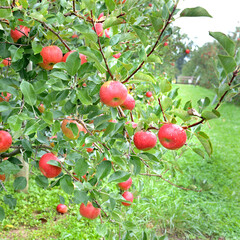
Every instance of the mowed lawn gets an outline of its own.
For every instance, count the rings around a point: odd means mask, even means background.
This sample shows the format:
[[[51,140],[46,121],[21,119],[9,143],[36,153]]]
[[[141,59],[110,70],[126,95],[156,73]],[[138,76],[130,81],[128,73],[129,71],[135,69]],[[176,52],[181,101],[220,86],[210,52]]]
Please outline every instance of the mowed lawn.
[[[171,185],[156,177],[133,177],[133,190],[139,194],[131,208],[122,208],[123,218],[134,223],[132,237],[127,239],[142,239],[141,234],[142,230],[146,232],[149,240],[154,234],[163,239],[236,239],[240,239],[240,159],[239,155],[240,115],[240,108],[225,102],[219,109],[222,118],[212,120],[202,128],[207,133],[212,141],[213,151],[211,158],[207,157],[203,159],[191,150],[186,151],[178,161],[182,173],[178,172],[175,177],[170,180],[176,184],[186,187],[194,185],[199,189],[204,185],[209,187],[209,191],[198,192],[182,190]],[[79,206],[70,203],[69,215],[63,216],[57,214],[55,209],[59,201],[58,195],[68,196],[57,188],[50,190],[43,190],[32,184],[28,195],[22,194],[15,194],[18,199],[18,205],[15,211],[7,210],[6,218],[0,226],[0,239],[101,239],[100,232],[104,230],[96,227],[100,222],[99,218],[92,221],[84,219],[79,216]],[[198,100],[206,96],[213,100],[215,95],[213,91],[199,87],[184,85],[174,85],[179,88],[179,96],[183,99],[183,103],[191,99],[195,108]],[[118,231],[118,225],[108,224],[105,226],[109,231],[113,230]],[[199,142],[195,141],[197,145],[201,147]],[[113,236],[105,239],[114,239]]]

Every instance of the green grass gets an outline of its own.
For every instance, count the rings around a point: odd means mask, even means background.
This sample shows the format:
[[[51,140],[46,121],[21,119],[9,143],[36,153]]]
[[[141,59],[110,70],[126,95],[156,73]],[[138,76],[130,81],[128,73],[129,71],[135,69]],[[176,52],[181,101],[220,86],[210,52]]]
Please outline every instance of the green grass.
[[[194,184],[197,188],[201,188],[201,182],[209,186],[210,190],[201,192],[184,191],[171,185],[156,177],[135,177],[133,181],[134,185],[132,191],[137,191],[139,195],[130,208],[121,208],[124,221],[131,221],[136,224],[136,229],[130,239],[141,239],[140,235],[143,229],[149,236],[155,234],[159,236],[166,235],[170,239],[217,239],[221,237],[230,240],[240,238],[240,202],[239,179],[240,166],[239,153],[240,113],[240,108],[225,102],[219,109],[222,118],[211,120],[208,124],[204,124],[203,129],[210,137],[213,147],[213,155],[204,159],[188,149],[178,161],[184,174],[178,173],[171,181],[179,185],[187,187]],[[69,212],[66,216],[57,214],[55,209],[59,201],[59,194],[67,197],[58,187],[47,191],[39,188],[34,184],[30,184],[30,190],[28,195],[21,193],[13,193],[18,200],[16,210],[6,210],[6,218],[0,226],[0,239],[101,239],[99,234],[101,229],[96,229],[96,225],[100,223],[99,219],[91,221],[81,218],[79,214],[79,206],[66,202],[69,207]],[[215,94],[210,90],[187,85],[179,85],[179,95],[183,99],[183,103],[191,99],[195,108],[198,100],[203,97],[207,96],[212,100]],[[118,232],[118,226],[109,223],[99,226],[107,228],[109,232]],[[115,239],[113,235],[105,239]],[[200,145],[198,141],[193,141]]]

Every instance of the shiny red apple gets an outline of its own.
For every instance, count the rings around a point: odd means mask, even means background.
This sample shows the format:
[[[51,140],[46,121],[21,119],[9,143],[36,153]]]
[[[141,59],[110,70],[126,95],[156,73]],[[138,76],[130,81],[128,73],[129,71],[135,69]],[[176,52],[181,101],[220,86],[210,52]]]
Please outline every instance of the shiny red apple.
[[[103,24],[101,23],[96,23],[95,26],[96,32],[99,37],[102,37],[103,35]],[[93,30],[95,29],[93,28],[92,28]]]
[[[120,52],[114,55],[112,56],[117,59],[120,58],[121,54]]]
[[[58,204],[57,209],[56,207],[57,212],[62,213],[62,214],[67,213],[68,209],[68,207],[64,204]]]
[[[4,102],[3,101],[9,102],[10,98],[11,98],[11,94],[9,93],[1,93],[2,97],[0,97],[0,102]]]
[[[3,60],[2,63],[4,66],[10,66],[11,64],[11,58],[7,58]]]
[[[189,54],[191,52],[189,51],[191,50],[187,49],[185,50],[186,54]]]
[[[150,91],[146,92],[146,97],[149,97],[149,99],[152,95],[152,93],[153,92]]]
[[[127,191],[122,194],[123,198],[125,198],[126,201],[130,201],[131,203],[122,202],[122,205],[126,206],[130,206],[133,201],[134,198],[132,193]]]
[[[159,140],[162,145],[163,146],[168,149],[173,150],[181,148],[186,142],[187,138],[186,132],[185,131],[182,127],[175,124],[167,123],[169,124],[165,124],[159,129],[158,136]]]
[[[12,138],[10,134],[6,131],[2,130],[0,130],[0,153],[4,152],[8,150],[12,144]]]
[[[15,30],[11,30],[11,34],[10,32],[12,38],[14,42],[15,42],[19,41],[17,40],[23,37],[24,36],[28,36],[28,35],[30,31],[30,29],[28,27],[20,25],[19,27],[14,29]]]
[[[164,42],[164,46],[168,46],[168,42]]]
[[[127,190],[131,187],[132,183],[132,181],[131,176],[127,181],[119,183],[118,184],[119,188],[122,190]]]
[[[79,56],[81,60],[81,65],[87,62],[87,57],[84,55],[79,53]],[[62,61],[65,62],[66,62],[66,61],[68,57],[71,53],[76,51],[77,50],[73,50],[68,52],[63,56]]]
[[[48,164],[48,161],[53,160],[59,162],[61,161],[52,153],[45,153],[40,159],[39,164],[39,168],[43,175],[48,178],[52,178],[56,177],[60,174],[62,170],[61,167],[55,166]]]
[[[101,210],[100,208],[96,208],[91,204],[93,203],[88,202],[86,207],[83,202],[80,206],[80,214],[84,217],[88,218],[89,219],[93,219],[97,218],[100,214]]]
[[[146,151],[151,149],[155,146],[157,142],[157,138],[155,134],[151,132],[139,131],[134,134],[134,138],[133,138],[135,146],[140,150]]]
[[[133,110],[135,106],[135,101],[133,97],[129,94],[128,93],[127,97],[121,106],[123,110]]]
[[[101,102],[107,105],[107,106],[114,107],[120,106],[126,100],[128,93],[127,88],[121,83],[117,81],[107,81],[101,86],[100,91],[100,96]]]

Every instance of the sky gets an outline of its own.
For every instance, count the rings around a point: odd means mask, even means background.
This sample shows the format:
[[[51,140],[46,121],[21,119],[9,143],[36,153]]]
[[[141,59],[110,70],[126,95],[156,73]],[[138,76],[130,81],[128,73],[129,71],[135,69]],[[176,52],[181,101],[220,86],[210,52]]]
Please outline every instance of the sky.
[[[199,46],[202,46],[204,43],[213,41],[213,37],[209,36],[209,31],[219,31],[227,34],[234,31],[237,26],[240,27],[240,0],[180,0],[178,8],[182,10],[186,8],[190,8],[200,6],[206,9],[213,18],[203,17],[187,17],[179,18],[175,21],[174,25],[181,27],[183,33],[186,33],[194,43]]]

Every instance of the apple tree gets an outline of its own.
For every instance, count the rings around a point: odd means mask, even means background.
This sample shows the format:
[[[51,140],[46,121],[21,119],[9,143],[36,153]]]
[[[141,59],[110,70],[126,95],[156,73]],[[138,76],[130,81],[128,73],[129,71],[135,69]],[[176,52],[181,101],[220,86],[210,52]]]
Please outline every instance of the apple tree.
[[[0,181],[1,194],[0,219],[5,219],[4,209],[8,206],[14,209],[16,201],[5,186],[5,177],[18,173],[25,162],[36,173],[35,181],[38,186],[45,188],[60,186],[62,190],[68,194],[73,203],[79,205],[81,215],[90,219],[100,218],[102,223],[107,222],[119,225],[122,231],[128,234],[133,223],[126,222],[121,216],[122,212],[121,208],[129,208],[137,196],[132,194],[130,188],[135,177],[158,177],[172,185],[183,190],[201,191],[206,189],[203,183],[198,186],[180,186],[171,179],[178,171],[179,158],[188,148],[204,158],[206,154],[211,155],[213,150],[208,134],[201,130],[202,125],[214,118],[220,117],[219,107],[228,96],[236,96],[239,90],[234,80],[239,73],[240,53],[233,42],[223,33],[215,32],[211,34],[222,46],[225,51],[224,55],[218,55],[218,82],[227,77],[227,82],[218,89],[218,101],[216,105],[205,110],[210,103],[208,96],[198,101],[198,109],[193,109],[191,101],[182,104],[176,88],[172,88],[171,80],[165,75],[153,75],[156,64],[162,64],[165,54],[164,43],[175,32],[172,23],[176,17],[211,17],[207,11],[200,7],[186,9],[181,12],[178,8],[178,0],[163,0],[153,1],[151,5],[145,0],[84,0],[80,1],[58,0],[54,1],[40,0],[2,0],[0,8],[0,55],[2,59],[0,85],[1,90],[0,107],[1,116],[0,147],[0,176],[4,176]],[[12,186],[15,190],[25,189],[28,182],[26,175],[16,176]],[[12,146],[7,146],[3,136],[7,134]],[[192,143],[191,139],[199,139],[199,145]],[[106,230],[103,235],[108,235]]]

